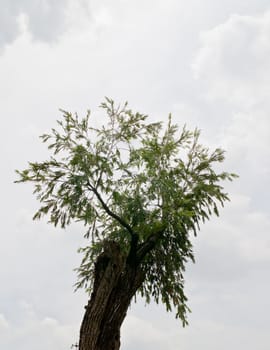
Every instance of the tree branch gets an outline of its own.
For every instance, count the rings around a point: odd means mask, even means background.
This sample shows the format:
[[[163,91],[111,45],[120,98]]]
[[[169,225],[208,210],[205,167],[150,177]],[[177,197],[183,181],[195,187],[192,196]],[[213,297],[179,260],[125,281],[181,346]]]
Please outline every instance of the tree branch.
[[[133,239],[134,239],[135,236],[137,236],[128,223],[119,216],[110,210],[110,209],[104,201],[101,196],[97,189],[88,182],[88,186],[90,190],[94,193],[101,204],[106,213],[114,219],[122,226],[127,229]]]
[[[139,262],[145,257],[147,253],[151,251],[155,246],[157,242],[158,241],[165,230],[165,228],[161,228],[160,230],[148,236],[147,240],[140,245],[137,251],[137,258]]]

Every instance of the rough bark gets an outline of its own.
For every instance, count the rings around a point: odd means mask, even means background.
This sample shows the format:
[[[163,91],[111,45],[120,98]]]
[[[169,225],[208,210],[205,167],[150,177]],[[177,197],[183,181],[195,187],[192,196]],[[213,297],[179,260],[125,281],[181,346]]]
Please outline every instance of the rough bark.
[[[80,333],[79,350],[118,350],[120,347],[120,329],[133,296],[143,281],[143,274],[135,263],[133,265],[121,252],[119,246],[114,242],[107,242],[103,252],[98,258],[95,267],[95,280],[92,294],[87,306],[81,326]]]

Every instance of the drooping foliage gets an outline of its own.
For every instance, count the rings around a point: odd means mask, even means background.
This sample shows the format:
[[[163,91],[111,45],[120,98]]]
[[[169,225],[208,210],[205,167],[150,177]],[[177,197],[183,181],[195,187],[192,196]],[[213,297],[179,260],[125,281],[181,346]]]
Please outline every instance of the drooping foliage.
[[[107,123],[98,128],[89,111],[84,119],[63,110],[63,117],[58,123],[58,127],[40,138],[47,144],[53,155],[46,161],[29,163],[28,169],[17,171],[19,178],[18,182],[33,182],[35,187],[34,192],[42,205],[33,218],[38,219],[45,215],[49,216],[49,222],[64,228],[73,221],[82,221],[86,227],[85,237],[90,241],[87,246],[81,249],[83,256],[82,264],[78,269],[78,278],[77,287],[85,287],[88,291],[93,287],[94,275],[94,264],[98,256],[102,251],[104,242],[113,240],[119,244],[128,262],[139,265],[143,269],[145,277],[139,292],[148,302],[153,298],[156,302],[160,301],[166,305],[167,310],[176,309],[176,317],[181,319],[184,325],[187,323],[187,299],[184,293],[184,273],[186,261],[194,259],[191,240],[191,234],[197,234],[201,224],[213,214],[218,215],[218,207],[229,199],[222,186],[223,180],[232,180],[236,175],[229,173],[215,171],[215,164],[224,161],[224,150],[218,149],[211,152],[199,143],[200,130],[188,131],[185,126],[181,129],[173,123],[170,115],[165,126],[160,122],[148,124],[146,115],[131,112],[126,103],[123,107],[117,106],[108,98],[100,105],[107,115]]]

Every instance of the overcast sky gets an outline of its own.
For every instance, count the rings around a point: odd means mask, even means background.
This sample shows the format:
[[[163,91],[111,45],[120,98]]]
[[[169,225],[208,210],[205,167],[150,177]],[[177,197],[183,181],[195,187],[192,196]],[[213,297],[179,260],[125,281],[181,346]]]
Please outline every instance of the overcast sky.
[[[187,350],[269,349],[270,299],[270,219],[269,214],[270,138],[270,0],[191,0],[187,1],[171,0],[103,0],[0,0],[0,89],[1,123],[0,152],[1,165],[0,306],[0,348],[12,350],[66,350],[78,340],[79,328],[87,298],[83,292],[72,293],[77,274],[72,270],[79,265],[80,259],[77,249],[84,244],[82,227],[74,225],[65,231],[48,226],[45,220],[35,223],[31,219],[37,205],[28,185],[13,185],[15,168],[23,169],[29,160],[43,160],[49,155],[37,136],[55,126],[55,121],[60,118],[59,107],[83,115],[89,108],[101,118],[98,106],[105,95],[119,102],[129,101],[130,107],[149,115],[152,120],[165,120],[171,111],[176,122],[192,128],[197,125],[202,131],[202,141],[210,147],[221,146],[227,150],[224,169],[239,173],[240,178],[225,187],[232,197],[219,218],[207,223],[194,241],[196,264],[187,266],[186,288],[192,313],[189,317],[189,326],[183,329],[172,313],[168,315],[162,305],[144,307],[143,301],[132,306],[122,330],[122,350],[174,350],[179,348]]]

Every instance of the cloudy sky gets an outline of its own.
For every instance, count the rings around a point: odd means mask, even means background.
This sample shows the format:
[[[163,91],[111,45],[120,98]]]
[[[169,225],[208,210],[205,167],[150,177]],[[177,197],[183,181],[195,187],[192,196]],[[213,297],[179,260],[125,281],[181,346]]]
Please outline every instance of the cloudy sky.
[[[190,350],[269,349],[270,299],[270,219],[269,214],[270,136],[270,0],[185,1],[173,0],[103,0],[0,0],[0,89],[1,123],[0,151],[1,163],[0,308],[0,348],[12,350],[68,350],[78,339],[79,327],[87,297],[83,292],[72,292],[76,277],[73,270],[81,261],[76,249],[83,244],[82,228],[75,225],[64,231],[47,226],[46,221],[32,222],[31,218],[37,205],[31,193],[31,186],[14,185],[14,168],[24,168],[28,160],[41,160],[49,155],[37,136],[52,128],[60,116],[59,107],[83,115],[89,108],[101,118],[98,106],[105,95],[121,102],[128,101],[131,107],[149,115],[152,120],[165,119],[170,111],[180,125],[186,123],[191,128],[198,126],[202,131],[202,141],[212,147],[221,146],[227,150],[225,169],[239,173],[240,178],[226,187],[232,199],[222,212],[221,217],[206,224],[194,242],[197,264],[188,266],[186,277],[186,288],[192,313],[189,318],[190,325],[183,330],[173,314],[167,314],[162,306],[151,305],[145,308],[143,301],[133,305],[123,326],[122,337],[123,350],[181,349]]]

